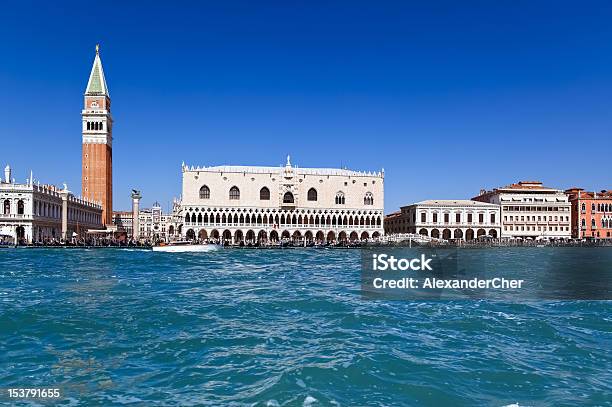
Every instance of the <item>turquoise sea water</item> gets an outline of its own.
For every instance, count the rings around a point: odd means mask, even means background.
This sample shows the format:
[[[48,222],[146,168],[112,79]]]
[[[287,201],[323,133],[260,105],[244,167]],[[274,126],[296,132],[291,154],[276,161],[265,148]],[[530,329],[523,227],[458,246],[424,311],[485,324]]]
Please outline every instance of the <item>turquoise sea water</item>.
[[[360,256],[358,250],[223,250],[210,254],[168,254],[134,250],[104,249],[1,249],[0,254],[0,387],[59,387],[64,395],[60,402],[40,402],[44,405],[230,405],[267,406],[290,405],[393,406],[400,405],[455,406],[492,405],[547,406],[612,405],[612,315],[609,301],[566,301],[513,304],[482,301],[368,301],[360,296]],[[534,249],[496,249],[501,256],[528,263]],[[20,404],[3,398],[0,403]]]

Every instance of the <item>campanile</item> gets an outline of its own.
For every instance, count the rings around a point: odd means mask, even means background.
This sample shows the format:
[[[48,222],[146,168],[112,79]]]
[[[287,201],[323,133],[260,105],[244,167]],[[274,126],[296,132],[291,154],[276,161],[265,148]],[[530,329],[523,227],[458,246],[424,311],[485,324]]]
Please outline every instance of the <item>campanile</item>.
[[[111,115],[111,102],[99,53],[99,45],[96,45],[96,53],[84,96],[84,107],[82,111],[82,195],[90,200],[101,202],[103,210],[102,215],[102,224],[107,225],[112,225],[112,131],[113,123]]]

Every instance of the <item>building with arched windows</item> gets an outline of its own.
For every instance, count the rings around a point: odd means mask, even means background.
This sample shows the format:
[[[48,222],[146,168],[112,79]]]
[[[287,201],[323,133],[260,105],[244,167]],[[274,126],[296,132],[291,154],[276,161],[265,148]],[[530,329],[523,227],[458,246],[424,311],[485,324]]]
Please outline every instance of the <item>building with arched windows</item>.
[[[111,113],[111,100],[99,53],[99,47],[97,44],[96,53],[84,97],[84,105],[81,112],[82,120],[82,195],[91,201],[101,202],[103,210],[102,220],[104,225],[111,226],[113,222],[112,215],[113,191],[112,152],[113,130],[113,121]]]
[[[571,225],[572,237],[591,240],[612,239],[612,190],[603,190],[599,192],[589,192],[579,188],[570,188],[564,192],[568,196],[572,209]]]
[[[5,169],[5,177],[0,183],[0,239],[7,239],[14,243],[24,243],[41,242],[71,238],[75,233],[82,239],[88,229],[97,229],[102,227],[102,208],[101,203],[88,201],[87,199],[76,197],[67,190],[66,186],[62,189],[49,185],[34,184],[32,176],[24,183],[17,183],[11,176],[11,170],[8,165]]]
[[[177,217],[180,221],[175,227],[183,238],[204,240],[209,239],[234,242],[252,242],[290,240],[297,241],[352,241],[376,239],[383,235],[384,181],[384,172],[363,172],[344,169],[318,168],[301,168],[292,165],[288,156],[286,166],[272,167],[240,166],[182,167],[182,198]]]
[[[385,219],[385,232],[389,234],[412,233],[439,239],[469,241],[481,238],[487,238],[499,239],[501,234],[501,218],[499,205],[468,200],[429,200],[402,207],[400,211],[388,215]]]

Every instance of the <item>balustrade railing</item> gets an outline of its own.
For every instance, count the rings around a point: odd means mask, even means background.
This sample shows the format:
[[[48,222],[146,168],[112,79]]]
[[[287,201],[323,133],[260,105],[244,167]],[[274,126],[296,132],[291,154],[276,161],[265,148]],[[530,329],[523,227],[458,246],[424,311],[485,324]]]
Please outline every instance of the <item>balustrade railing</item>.
[[[28,214],[22,214],[10,213],[6,214],[2,213],[0,214],[0,218],[20,219],[32,219],[32,215]]]
[[[192,222],[184,222],[185,227],[186,226],[215,227],[229,227],[252,228],[262,227],[291,228],[345,228],[378,229],[382,228],[382,225],[359,225],[355,224],[351,225],[339,224],[278,224],[274,223],[272,224],[244,223],[222,222],[218,223]]]

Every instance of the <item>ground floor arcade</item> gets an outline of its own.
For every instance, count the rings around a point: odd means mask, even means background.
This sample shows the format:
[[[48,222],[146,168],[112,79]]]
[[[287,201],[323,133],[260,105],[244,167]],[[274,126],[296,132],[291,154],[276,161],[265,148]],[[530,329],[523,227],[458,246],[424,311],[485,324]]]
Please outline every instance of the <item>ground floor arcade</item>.
[[[11,221],[0,221],[0,235],[3,241],[13,243],[23,244],[40,243],[46,243],[54,241],[59,241],[63,239],[61,222],[57,222],[52,220],[30,220],[24,219],[22,220],[16,219]],[[76,236],[83,237],[89,227],[74,223],[69,222],[67,226],[67,236],[70,237]]]
[[[230,228],[224,229],[191,227],[184,229],[185,234],[184,237],[188,240],[210,241],[239,244],[240,243],[261,243],[285,241],[300,242],[313,242],[317,243],[328,242],[346,242],[369,241],[378,239],[382,234],[382,230],[374,229],[367,230],[359,229],[312,229],[300,228],[294,229],[290,228],[284,229],[252,229]]]
[[[469,241],[485,237],[496,239],[500,237],[501,228],[430,228],[416,228],[411,232],[438,239],[451,240],[462,240]]]
[[[36,242],[41,242],[54,239],[59,239],[61,234],[61,225],[57,224],[40,224],[29,222],[20,222],[2,222],[0,225],[0,235],[4,236],[4,238],[12,243],[20,243],[22,244]]]

